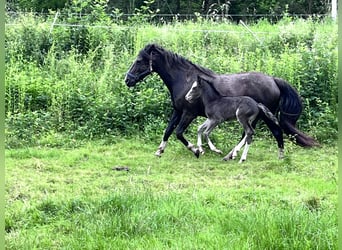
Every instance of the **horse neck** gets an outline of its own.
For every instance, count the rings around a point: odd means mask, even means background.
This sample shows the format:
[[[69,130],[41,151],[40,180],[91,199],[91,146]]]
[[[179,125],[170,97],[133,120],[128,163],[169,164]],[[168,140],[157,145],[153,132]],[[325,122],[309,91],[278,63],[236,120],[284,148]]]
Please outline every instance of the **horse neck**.
[[[202,74],[199,69],[190,62],[188,63],[185,62],[184,64],[180,66],[182,59],[178,60],[173,58],[168,58],[173,56],[177,57],[177,55],[173,55],[160,53],[159,56],[159,60],[154,62],[153,69],[160,77],[162,79],[169,90],[173,98],[180,97],[186,94],[185,90],[189,89],[183,85],[189,83],[191,87],[191,83],[188,81],[192,81],[195,79],[188,79],[190,73],[194,77],[198,74]]]
[[[161,67],[157,66],[153,67],[154,72],[158,74],[159,76],[163,81],[173,96],[175,93],[179,93],[178,89],[184,89],[184,83],[187,73],[185,70],[181,69],[175,65],[171,65],[167,63],[166,63],[161,60],[161,61],[156,64],[161,65],[163,66]]]

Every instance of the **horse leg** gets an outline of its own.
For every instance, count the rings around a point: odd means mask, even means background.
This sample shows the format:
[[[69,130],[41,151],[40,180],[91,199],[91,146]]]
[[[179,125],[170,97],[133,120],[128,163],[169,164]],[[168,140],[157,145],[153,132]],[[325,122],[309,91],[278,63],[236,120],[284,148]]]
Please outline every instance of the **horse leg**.
[[[222,154],[222,151],[216,148],[214,144],[211,141],[209,137],[209,136],[212,131],[218,124],[218,122],[213,120],[207,119],[208,126],[207,127],[205,131],[204,130],[204,135],[208,143],[208,145],[211,151],[215,152],[219,154]]]
[[[246,161],[249,148],[252,141],[252,139],[253,131],[249,131],[247,132],[246,133],[246,141],[243,153],[240,159],[239,163],[241,163],[245,161]]]
[[[246,161],[249,148],[249,147],[252,142],[252,137],[254,133],[254,130],[252,126],[250,121],[254,121],[256,117],[257,114],[254,114],[256,115],[248,118],[246,119],[248,120],[243,120],[239,121],[243,126],[245,131],[246,137],[246,141],[243,153],[240,159],[239,163]]]
[[[197,132],[198,136],[197,145],[200,153],[203,155],[205,152],[203,148],[202,141],[202,135],[204,130],[206,129],[207,125],[207,119],[203,124],[198,127],[198,131]]]
[[[263,119],[266,124],[271,131],[273,135],[277,141],[278,149],[278,157],[279,159],[283,159],[284,157],[284,147],[283,132],[281,128],[277,125],[274,123],[269,119],[265,117],[265,119]]]
[[[244,132],[243,132],[245,136],[244,137],[238,144],[238,145],[233,148],[224,159],[224,160],[235,159],[237,155],[241,148],[245,145],[244,151],[241,158],[240,159],[239,163],[240,163],[246,160],[249,147],[250,142],[251,144],[252,138],[253,133],[254,135],[254,130],[252,125],[251,123],[256,120],[255,119],[258,113],[251,113],[247,115],[243,112],[241,113],[237,111],[236,116],[238,122],[242,125]]]
[[[178,126],[176,130],[176,136],[188,149],[192,151],[197,158],[198,158],[200,153],[198,149],[191,143],[184,138],[183,133],[190,124],[196,117],[196,116],[187,112],[183,112]]]
[[[180,120],[181,116],[181,113],[180,113],[175,110],[174,110],[170,120],[166,129],[162,140],[155,154],[156,156],[160,157],[161,155],[164,151],[166,147],[168,139],[178,124]]]
[[[244,144],[245,146],[247,135],[245,135],[235,147],[222,159],[226,161],[228,160],[235,159],[238,153],[242,147]]]
[[[247,156],[250,144],[249,145],[246,141],[245,145],[244,150],[239,162],[240,163],[244,162],[247,158]]]

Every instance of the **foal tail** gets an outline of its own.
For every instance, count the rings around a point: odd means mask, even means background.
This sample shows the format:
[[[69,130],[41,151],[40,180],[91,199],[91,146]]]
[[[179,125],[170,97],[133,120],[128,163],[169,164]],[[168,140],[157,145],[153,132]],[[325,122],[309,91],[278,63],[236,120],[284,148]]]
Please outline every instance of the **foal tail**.
[[[273,78],[277,85],[280,91],[280,99],[279,108],[280,114],[279,118],[280,126],[286,134],[291,135],[295,138],[295,142],[299,145],[303,147],[308,147],[319,146],[319,143],[313,138],[307,135],[301,131],[296,127],[296,123],[298,119],[301,114],[303,109],[301,99],[297,92],[292,86],[282,79],[275,77]]]
[[[278,126],[280,126],[278,120],[275,116],[266,106],[261,103],[258,103],[258,106],[261,111],[265,114],[265,116]]]

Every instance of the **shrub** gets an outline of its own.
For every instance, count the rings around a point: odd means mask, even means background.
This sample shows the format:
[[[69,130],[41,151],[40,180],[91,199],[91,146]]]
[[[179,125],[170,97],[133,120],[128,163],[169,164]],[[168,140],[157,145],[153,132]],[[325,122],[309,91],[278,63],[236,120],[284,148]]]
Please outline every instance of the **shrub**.
[[[227,22],[218,22],[201,19],[197,22],[176,22],[159,26],[131,20],[130,25],[112,23],[106,18],[97,18],[94,23],[102,26],[90,26],[86,16],[84,20],[67,14],[62,16],[60,21],[66,24],[84,24],[84,26],[54,26],[50,34],[52,17],[45,19],[28,15],[9,20],[15,24],[6,28],[6,111],[7,141],[9,146],[21,145],[34,142],[47,131],[68,133],[80,138],[94,138],[113,134],[130,135],[141,133],[151,139],[157,131],[162,132],[171,113],[171,105],[168,90],[157,75],[151,75],[133,89],[127,88],[124,83],[125,73],[141,48],[151,42],[156,42],[196,63],[209,68],[219,73],[234,73],[244,71],[259,71],[285,79],[297,89],[303,98],[305,107],[303,114],[299,120],[299,127],[324,142],[334,140],[337,136],[337,47],[336,24],[330,21],[294,20],[273,25],[265,21],[261,21],[250,27],[258,36],[258,40],[241,26]]]

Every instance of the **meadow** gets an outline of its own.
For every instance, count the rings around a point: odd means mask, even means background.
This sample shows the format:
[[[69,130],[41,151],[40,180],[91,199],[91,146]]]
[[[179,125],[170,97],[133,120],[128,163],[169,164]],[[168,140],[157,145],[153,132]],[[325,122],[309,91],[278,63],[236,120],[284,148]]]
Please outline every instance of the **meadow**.
[[[266,138],[257,138],[251,147],[249,157],[245,163],[239,165],[236,161],[224,162],[221,156],[208,152],[199,159],[173,139],[162,157],[158,158],[153,155],[157,145],[138,138],[131,139],[113,138],[113,142],[97,141],[85,142],[77,147],[71,148],[31,147],[6,151],[6,249],[213,249],[337,249],[337,146],[328,146],[312,149],[304,149],[287,142],[285,159],[278,160],[275,142]],[[227,152],[229,144],[222,142],[217,144]],[[127,167],[128,171],[116,171],[118,167]]]
[[[6,249],[337,249],[337,24],[329,19],[301,19],[285,18],[274,25],[263,19],[248,25],[252,33],[236,23],[203,19],[152,24],[140,17],[125,22],[98,17],[93,20],[88,16],[60,15],[54,23],[54,15],[43,16],[27,13],[13,16],[6,14],[6,108],[5,126],[6,142],[6,200],[5,209]],[[165,152],[161,158],[153,156],[171,113],[169,93],[157,75],[153,75],[131,90],[124,83],[125,73],[141,48],[152,41],[201,65],[221,73],[232,73],[244,71],[258,71],[284,78],[295,87],[303,98],[304,110],[298,122],[299,128],[314,137],[321,143],[320,147],[310,149],[300,148],[286,139],[284,160],[277,159],[277,146],[264,125],[259,125],[246,163],[239,164],[235,161],[225,162],[216,154],[209,152],[197,159],[172,136]],[[238,141],[241,132],[234,122],[214,130],[212,138],[219,148],[226,152]],[[194,143],[196,127],[202,119],[198,119],[184,135]]]

